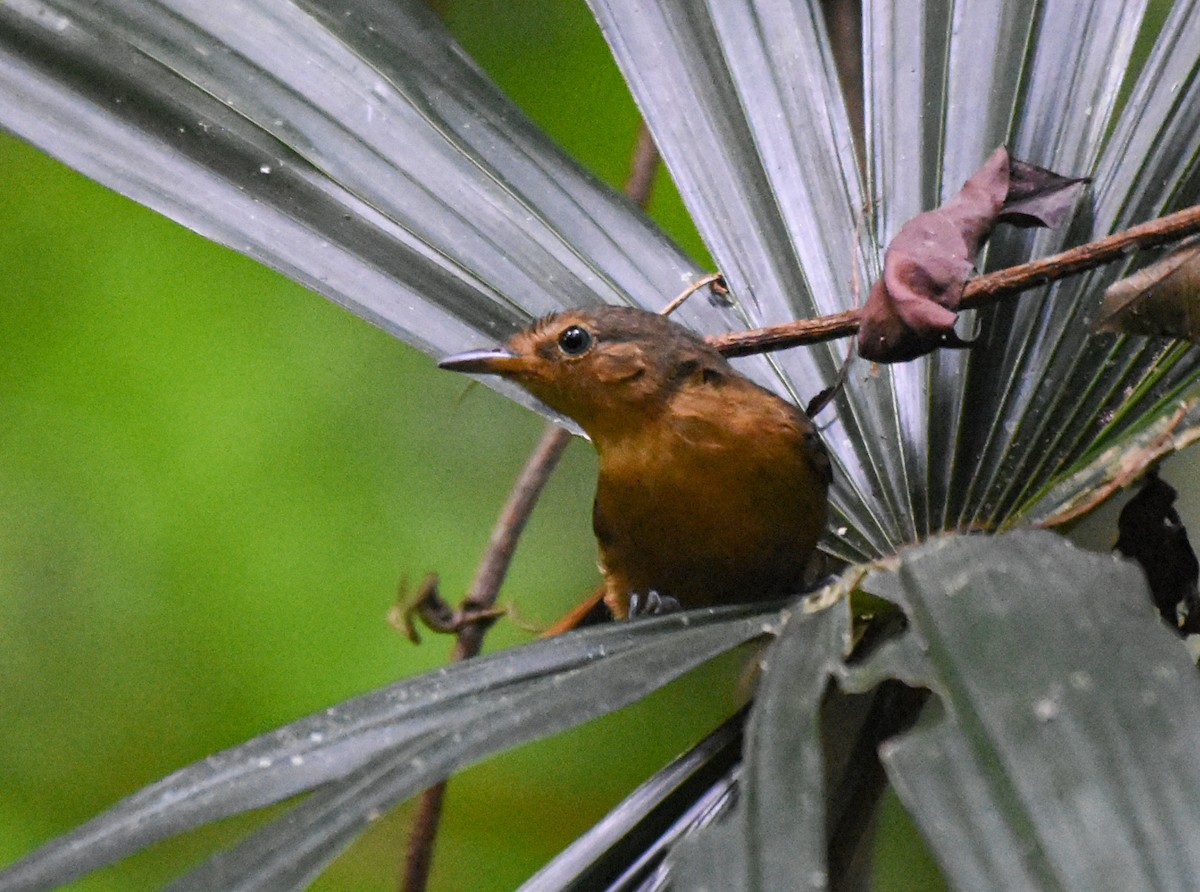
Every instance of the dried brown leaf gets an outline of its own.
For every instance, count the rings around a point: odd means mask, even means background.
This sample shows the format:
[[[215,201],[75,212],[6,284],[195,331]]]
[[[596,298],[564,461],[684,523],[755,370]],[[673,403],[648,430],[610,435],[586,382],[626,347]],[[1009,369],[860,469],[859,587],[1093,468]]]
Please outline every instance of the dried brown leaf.
[[[1100,313],[1093,325],[1093,331],[1179,338],[1200,343],[1200,237],[1186,241],[1154,263],[1110,286],[1105,293]]]
[[[998,220],[1019,227],[1039,227],[1055,228],[1062,224],[1073,206],[1077,195],[1089,178],[1066,177],[1049,170],[1011,158],[1009,166],[1009,188]]]
[[[865,358],[879,362],[896,362],[911,359],[941,347],[969,346],[954,333],[957,311],[967,278],[974,269],[974,258],[998,221],[1020,226],[1048,226],[1060,224],[1072,207],[1084,179],[1065,177],[1039,167],[1011,159],[1006,148],[1000,147],[964,185],[961,191],[936,209],[919,214],[903,225],[885,252],[883,277],[873,284],[863,311],[859,337],[860,351]]]

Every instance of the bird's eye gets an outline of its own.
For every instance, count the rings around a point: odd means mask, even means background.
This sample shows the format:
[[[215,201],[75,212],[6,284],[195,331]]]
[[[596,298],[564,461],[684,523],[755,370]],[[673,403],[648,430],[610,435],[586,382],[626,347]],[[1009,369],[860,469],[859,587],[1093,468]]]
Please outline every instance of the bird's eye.
[[[579,356],[588,350],[592,344],[593,338],[588,330],[578,325],[572,325],[563,330],[558,339],[558,344],[563,353],[572,356]]]

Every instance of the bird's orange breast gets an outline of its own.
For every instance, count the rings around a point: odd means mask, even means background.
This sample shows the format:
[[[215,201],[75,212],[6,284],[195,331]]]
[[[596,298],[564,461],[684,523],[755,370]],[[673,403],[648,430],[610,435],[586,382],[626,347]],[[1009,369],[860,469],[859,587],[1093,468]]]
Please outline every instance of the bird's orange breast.
[[[812,552],[826,522],[827,467],[808,420],[794,408],[746,381],[736,387],[686,394],[654,423],[647,424],[616,442],[598,443],[600,465],[594,519],[610,609],[618,616],[625,615],[629,594],[653,591],[676,598],[685,607],[756,600],[800,591]]]

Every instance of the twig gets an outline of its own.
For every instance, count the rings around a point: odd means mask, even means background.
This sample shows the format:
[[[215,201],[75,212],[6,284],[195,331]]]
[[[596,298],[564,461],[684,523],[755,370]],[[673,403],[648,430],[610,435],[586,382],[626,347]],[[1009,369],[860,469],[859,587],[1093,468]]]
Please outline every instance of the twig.
[[[519,538],[547,480],[559,461],[572,436],[567,429],[555,424],[548,424],[528,459],[493,527],[486,551],[462,605],[462,612],[486,614],[493,606],[502,582],[507,572]],[[483,622],[467,623],[459,630],[452,658],[457,661],[476,656],[481,646],[484,633],[491,623],[486,618]]]
[[[457,613],[459,621],[455,623],[456,642],[451,657],[452,662],[469,659],[479,654],[485,634],[495,620],[494,604],[521,534],[539,496],[570,440],[569,431],[555,424],[549,424],[528,459],[492,529],[485,554],[478,567],[473,581]],[[445,780],[424,791],[418,802],[407,847],[401,889],[405,892],[424,892],[427,886],[446,788]],[[642,121],[632,158],[630,174],[625,186],[625,193],[644,210],[649,201],[659,156],[646,124]]]
[[[1132,251],[1151,248],[1177,241],[1200,230],[1200,205],[1195,205],[1174,213],[1154,219],[1101,239],[1043,258],[981,276],[967,283],[962,302],[963,309],[979,308],[998,301],[1002,298],[1033,287],[1077,274],[1113,261]]]
[[[1200,204],[1150,221],[1096,241],[1047,257],[977,277],[967,282],[960,304],[960,309],[975,309],[995,303],[1014,294],[1112,262],[1130,251],[1154,247],[1176,241],[1200,231]],[[839,313],[779,325],[709,337],[709,341],[726,356],[743,356],[832,340],[853,335],[858,331],[861,313],[857,308]]]
[[[669,302],[659,313],[663,316],[669,316],[695,292],[706,286],[711,286],[720,293],[726,293],[723,283],[723,276],[719,273],[711,273],[700,277],[690,284],[678,295]]]
[[[426,789],[419,799],[407,846],[401,888],[405,892],[422,892],[427,888],[429,875],[432,867],[432,860],[446,789],[446,782],[442,781]]]

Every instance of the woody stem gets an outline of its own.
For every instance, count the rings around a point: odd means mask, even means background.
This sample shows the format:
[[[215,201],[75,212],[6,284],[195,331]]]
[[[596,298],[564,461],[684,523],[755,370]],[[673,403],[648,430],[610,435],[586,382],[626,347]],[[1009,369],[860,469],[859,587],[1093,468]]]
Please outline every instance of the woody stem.
[[[975,309],[989,305],[1024,291],[1095,268],[1119,259],[1134,250],[1145,249],[1175,242],[1200,231],[1200,204],[1144,223],[1092,242],[1043,258],[976,277],[966,282],[959,309]],[[713,336],[708,339],[722,354],[732,357],[743,356],[832,340],[857,334],[861,318],[861,310],[853,309],[838,313],[767,327]]]

